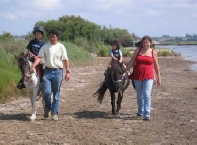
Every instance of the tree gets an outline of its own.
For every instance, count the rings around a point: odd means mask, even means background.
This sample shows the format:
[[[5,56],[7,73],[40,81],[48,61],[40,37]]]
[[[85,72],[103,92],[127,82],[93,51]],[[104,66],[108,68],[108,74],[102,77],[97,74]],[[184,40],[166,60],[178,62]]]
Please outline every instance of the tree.
[[[12,33],[7,32],[3,32],[2,36],[1,34],[0,37],[2,39],[13,39],[14,37],[14,36],[10,34]]]

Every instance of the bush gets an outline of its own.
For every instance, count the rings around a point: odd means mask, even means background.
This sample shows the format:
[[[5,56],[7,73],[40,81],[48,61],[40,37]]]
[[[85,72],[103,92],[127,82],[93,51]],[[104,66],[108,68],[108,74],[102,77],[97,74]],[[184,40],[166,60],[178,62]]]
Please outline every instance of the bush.
[[[90,42],[88,42],[88,40],[84,37],[78,37],[74,40],[74,44],[80,48],[83,48],[89,52],[92,52],[92,48]]]
[[[26,46],[28,43],[28,42],[24,40],[19,40],[9,39],[5,41],[1,40],[0,41],[0,48],[5,50],[7,54],[8,53],[14,55],[19,53],[22,52],[27,52],[26,47]]]
[[[121,48],[122,53],[123,57],[131,57],[131,53],[129,52],[132,50],[129,49]]]
[[[92,57],[85,49],[78,47],[72,43],[68,42],[62,42],[65,46],[67,50],[68,55],[70,62],[71,66],[74,65],[81,64],[79,65],[89,63],[93,61],[93,58]]]
[[[169,49],[163,48],[158,48],[160,49],[155,49],[157,52],[159,57],[160,56],[166,56],[164,57],[169,56],[180,56],[180,54],[173,51]]]
[[[97,54],[98,56],[105,57],[109,56],[109,53],[110,49],[106,46],[103,45],[99,50]]]

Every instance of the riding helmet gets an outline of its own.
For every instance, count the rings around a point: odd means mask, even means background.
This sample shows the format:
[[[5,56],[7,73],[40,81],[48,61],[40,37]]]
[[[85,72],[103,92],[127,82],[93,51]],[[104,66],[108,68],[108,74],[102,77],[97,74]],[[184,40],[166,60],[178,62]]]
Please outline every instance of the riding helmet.
[[[119,50],[120,44],[118,40],[114,40],[109,44],[112,45],[116,45]]]
[[[44,28],[41,26],[35,26],[33,30],[33,34],[37,31],[42,32],[40,33],[44,34]]]

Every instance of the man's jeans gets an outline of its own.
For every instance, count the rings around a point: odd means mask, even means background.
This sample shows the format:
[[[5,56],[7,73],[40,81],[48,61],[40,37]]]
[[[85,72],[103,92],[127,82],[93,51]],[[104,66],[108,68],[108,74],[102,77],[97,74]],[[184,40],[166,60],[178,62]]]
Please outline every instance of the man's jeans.
[[[137,92],[137,96],[138,110],[138,114],[144,116],[146,118],[150,118],[151,101],[151,92],[153,84],[153,80],[151,79],[147,79],[142,81],[138,80],[134,80],[135,87]]]
[[[62,83],[63,77],[63,69],[45,69],[44,72],[42,88],[43,92],[43,96],[45,103],[45,107],[51,110],[53,114],[58,114],[59,107],[60,95],[60,88]],[[51,105],[51,95],[53,95],[53,99],[52,106]]]

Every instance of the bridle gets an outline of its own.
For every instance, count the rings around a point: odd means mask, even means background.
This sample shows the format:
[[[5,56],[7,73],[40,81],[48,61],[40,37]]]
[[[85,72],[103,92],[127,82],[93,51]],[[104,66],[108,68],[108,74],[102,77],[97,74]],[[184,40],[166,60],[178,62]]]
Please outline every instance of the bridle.
[[[18,66],[20,69],[22,73],[22,76],[24,81],[29,81],[25,79],[25,77],[29,78],[33,77],[31,76],[36,73],[36,77],[38,74],[35,72],[31,71],[31,67],[29,59],[28,61],[25,57],[19,57],[18,60]],[[29,72],[27,73],[29,74],[25,75],[25,71]],[[24,64],[26,67],[23,68]],[[28,71],[25,69],[28,68]]]
[[[122,76],[121,79],[120,79],[115,80],[114,78],[114,74],[116,73],[112,72],[111,73],[111,78],[114,84],[118,84],[119,88],[118,86],[118,92],[122,92],[123,90],[124,84],[122,83],[123,81]],[[117,68],[119,69],[119,72],[123,71],[120,69],[122,68]],[[122,75],[121,73],[120,75]]]

